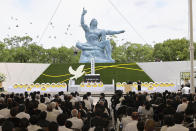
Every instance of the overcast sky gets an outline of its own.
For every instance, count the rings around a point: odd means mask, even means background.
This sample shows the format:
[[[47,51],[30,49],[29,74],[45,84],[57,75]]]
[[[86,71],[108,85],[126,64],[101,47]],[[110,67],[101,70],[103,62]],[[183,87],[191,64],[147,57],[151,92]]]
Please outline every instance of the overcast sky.
[[[70,47],[75,45],[76,41],[85,42],[84,33],[80,25],[80,17],[84,6],[87,10],[87,13],[85,17],[85,22],[89,25],[91,19],[95,17],[98,21],[98,28],[110,30],[125,30],[125,34],[120,34],[115,40],[118,46],[119,45],[128,41],[136,43],[146,43],[153,45],[158,42],[161,42],[168,39],[180,38],[184,37],[188,38],[188,0],[62,0],[62,1],[57,11],[40,42],[39,43],[40,37],[53,14],[56,7],[57,7],[59,0],[0,0],[0,40],[6,37],[30,35],[34,40],[34,41],[42,45],[46,48],[65,46]],[[194,40],[196,40],[196,0],[193,0],[194,36]],[[109,1],[111,1],[118,9],[125,18],[122,17]]]

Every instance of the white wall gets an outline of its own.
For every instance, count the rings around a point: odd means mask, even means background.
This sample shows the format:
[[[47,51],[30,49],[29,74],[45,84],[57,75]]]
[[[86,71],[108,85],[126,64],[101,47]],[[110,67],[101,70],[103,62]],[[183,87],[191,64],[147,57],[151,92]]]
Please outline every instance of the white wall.
[[[156,62],[140,63],[136,63],[154,80],[152,81],[159,82],[169,82],[180,83],[180,72],[186,71],[190,71],[190,61],[175,61],[173,62]],[[194,61],[194,65],[196,66],[196,61]]]
[[[29,84],[33,82],[47,69],[50,64],[42,64],[26,63],[0,63],[0,72],[6,74],[7,78],[5,82],[3,82],[3,87],[8,87],[16,83],[20,83]]]

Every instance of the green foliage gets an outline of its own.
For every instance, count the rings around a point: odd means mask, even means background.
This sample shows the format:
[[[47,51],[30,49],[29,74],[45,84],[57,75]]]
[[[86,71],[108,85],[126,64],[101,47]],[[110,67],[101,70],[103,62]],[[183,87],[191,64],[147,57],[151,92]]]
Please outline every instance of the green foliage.
[[[45,49],[41,46],[36,44],[37,43],[32,42],[32,38],[28,36],[21,37],[15,36],[13,37],[4,39],[3,42],[0,42],[0,62],[11,62],[30,63],[78,63],[80,55],[80,52],[76,53],[74,53],[74,48],[68,48],[63,46],[59,48],[57,48],[53,47],[49,49]]]
[[[134,63],[130,63],[130,65],[122,65],[119,67],[125,67],[123,68],[110,68],[112,67],[101,69],[96,71],[96,74],[100,74],[101,76],[101,80],[102,80],[104,84],[112,84],[112,79],[113,79],[117,82],[137,81],[140,80],[144,82],[153,82],[153,80],[143,71],[141,71],[141,69],[138,65]],[[62,76],[62,75],[69,74],[68,68],[70,67],[68,66],[73,66],[71,67],[75,70],[82,64],[77,63],[71,64],[71,63],[69,64],[52,64],[42,73],[44,74],[54,76],[58,76],[56,77],[50,77],[42,75],[41,74],[38,78],[34,83],[57,83],[66,80],[65,82],[68,82],[68,80],[71,76],[71,75]],[[101,66],[105,66],[118,65],[119,63],[118,64],[108,63],[98,63],[97,62],[96,67]],[[89,74],[90,72],[90,64],[88,63],[89,64],[85,64],[85,69],[89,68],[89,70],[85,70],[85,72]],[[76,81],[77,84],[81,83],[84,79],[83,77],[82,77],[77,80]],[[136,69],[137,70],[132,70],[132,69]]]
[[[155,59],[158,59],[164,61],[169,61],[184,60],[188,60],[189,58],[189,41],[184,38],[180,39],[176,39],[172,40],[170,39],[166,41],[162,42],[164,43],[159,43],[154,46],[154,51],[153,55]]]

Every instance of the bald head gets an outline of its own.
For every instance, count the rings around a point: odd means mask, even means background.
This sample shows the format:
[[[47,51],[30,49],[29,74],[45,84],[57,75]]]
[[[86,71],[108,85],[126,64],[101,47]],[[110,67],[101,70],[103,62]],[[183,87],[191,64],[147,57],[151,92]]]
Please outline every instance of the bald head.
[[[74,109],[71,111],[72,117],[77,117],[78,115],[78,110],[76,109]]]

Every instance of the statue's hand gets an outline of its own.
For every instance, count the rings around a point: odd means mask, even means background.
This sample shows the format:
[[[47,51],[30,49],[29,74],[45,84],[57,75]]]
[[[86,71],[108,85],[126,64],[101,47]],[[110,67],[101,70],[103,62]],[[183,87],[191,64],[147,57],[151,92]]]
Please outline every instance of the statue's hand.
[[[87,12],[88,11],[83,8],[82,16],[83,14],[84,16]]]
[[[124,33],[125,31],[126,30],[121,30],[120,33]]]

